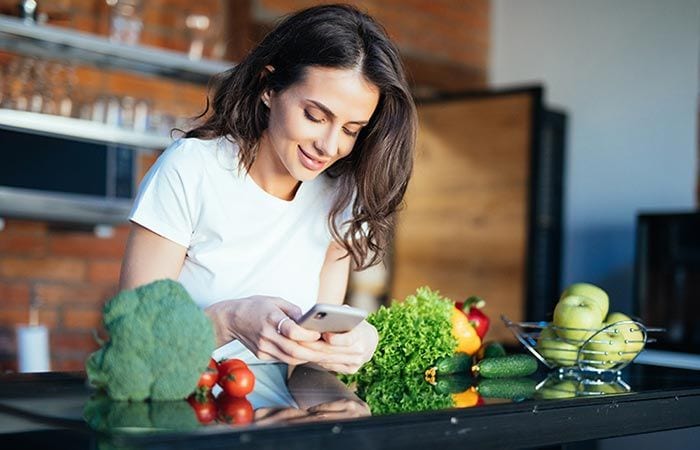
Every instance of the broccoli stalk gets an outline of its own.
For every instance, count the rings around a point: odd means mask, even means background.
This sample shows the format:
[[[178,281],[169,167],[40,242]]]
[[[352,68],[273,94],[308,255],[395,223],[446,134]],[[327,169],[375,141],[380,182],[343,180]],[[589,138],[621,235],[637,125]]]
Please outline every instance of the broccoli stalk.
[[[130,290],[124,290],[106,304],[103,311],[103,322],[111,339],[89,357],[86,363],[86,371],[91,384],[106,391],[109,396],[116,400],[175,400],[184,398],[194,391],[200,375],[206,368],[215,345],[215,337],[211,321],[194,302],[181,284],[171,280],[161,280]]]

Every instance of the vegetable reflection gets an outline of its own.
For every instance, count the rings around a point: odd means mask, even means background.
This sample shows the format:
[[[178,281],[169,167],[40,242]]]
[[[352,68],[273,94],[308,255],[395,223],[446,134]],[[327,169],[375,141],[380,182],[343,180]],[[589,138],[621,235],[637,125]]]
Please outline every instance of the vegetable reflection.
[[[97,394],[88,400],[83,411],[83,416],[90,427],[98,431],[113,433],[124,432],[142,432],[164,430],[173,430],[184,431],[196,429],[199,425],[194,411],[186,401],[136,402],[116,401],[102,394]]]

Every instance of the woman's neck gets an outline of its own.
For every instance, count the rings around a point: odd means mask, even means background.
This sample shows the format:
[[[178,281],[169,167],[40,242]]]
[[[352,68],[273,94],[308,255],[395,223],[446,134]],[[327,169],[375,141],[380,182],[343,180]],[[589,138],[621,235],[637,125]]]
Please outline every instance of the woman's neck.
[[[269,194],[283,200],[292,200],[294,197],[301,183],[290,175],[288,171],[277,155],[271,147],[269,141],[263,136],[259,144],[259,148],[254,161],[248,173],[255,183],[262,189]]]

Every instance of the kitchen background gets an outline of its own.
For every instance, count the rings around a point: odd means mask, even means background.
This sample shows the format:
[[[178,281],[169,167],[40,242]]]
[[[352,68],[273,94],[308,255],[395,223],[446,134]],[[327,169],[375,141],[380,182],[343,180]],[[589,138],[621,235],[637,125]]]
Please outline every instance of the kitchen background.
[[[700,6],[698,0],[617,0],[613,1],[489,0],[352,1],[381,20],[402,51],[417,97],[517,86],[543,86],[544,103],[567,114],[562,196],[563,218],[560,285],[584,279],[600,285],[610,292],[615,309],[630,310],[633,303],[632,279],[636,215],[643,211],[684,211],[696,209],[698,194],[698,121]],[[17,370],[15,326],[28,323],[30,306],[37,309],[39,322],[49,328],[52,370],[80,370],[88,353],[97,348],[92,330],[99,330],[102,303],[116,292],[121,258],[128,229],[123,225],[99,229],[4,216],[0,207],[0,370]],[[298,0],[257,0],[219,1],[145,0],[137,11],[142,23],[137,44],[179,51],[193,58],[236,60],[283,14],[319,2]],[[181,124],[203,108],[205,84],[86,66],[56,65],[66,78],[74,77],[73,116],[95,119],[79,108],[126,97],[147,101],[150,114],[162,125],[153,130],[154,134]],[[118,8],[131,3],[99,0],[38,1],[38,21],[107,37],[114,32],[109,20]],[[5,85],[24,70],[40,80],[37,61],[28,62],[15,53],[0,51],[0,61]],[[386,297],[387,274],[380,271],[356,278],[354,289]],[[0,0],[0,14],[16,15],[18,1]],[[140,171],[145,170],[156,154],[147,150],[139,154]],[[522,298],[499,298],[502,305],[522,303]],[[118,37],[123,42],[133,38],[127,25]],[[24,81],[5,92],[22,92]],[[18,151],[0,143],[0,152]]]

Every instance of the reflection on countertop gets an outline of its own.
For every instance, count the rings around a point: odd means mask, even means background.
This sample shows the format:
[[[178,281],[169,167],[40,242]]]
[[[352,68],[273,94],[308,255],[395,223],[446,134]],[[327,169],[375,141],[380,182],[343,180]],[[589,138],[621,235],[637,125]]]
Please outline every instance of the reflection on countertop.
[[[541,371],[529,377],[504,381],[462,377],[439,389],[427,383],[413,385],[424,398],[410,398],[410,391],[398,390],[402,380],[394,380],[393,396],[384,397],[382,406],[365,403],[354,389],[343,384],[336,375],[313,367],[299,366],[291,370],[280,364],[251,365],[257,377],[256,390],[246,398],[227,406],[224,415],[237,420],[222,420],[218,410],[207,424],[201,424],[195,411],[187,402],[118,403],[103,397],[86,383],[85,374],[63,372],[27,374],[8,374],[0,376],[0,448],[42,448],[56,446],[71,448],[194,448],[248,448],[257,450],[279,448],[279,439],[284,439],[286,449],[330,448],[425,448],[469,439],[470,445],[486,448],[549,445],[565,436],[568,441],[642,433],[700,425],[696,412],[700,405],[700,371],[694,371],[633,364],[624,370],[621,379],[606,383],[584,379],[573,379]],[[448,399],[446,403],[431,410],[409,409],[411,405],[427,405],[436,398]],[[615,407],[615,415],[600,416],[599,410],[606,405]],[[581,425],[574,430],[559,419],[563,415]],[[541,433],[529,433],[534,427],[542,427]],[[375,394],[380,392],[382,383],[377,383]],[[233,414],[243,405],[243,414]]]

